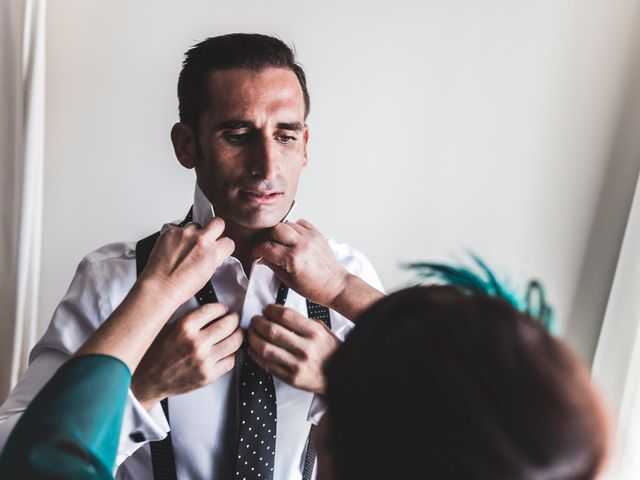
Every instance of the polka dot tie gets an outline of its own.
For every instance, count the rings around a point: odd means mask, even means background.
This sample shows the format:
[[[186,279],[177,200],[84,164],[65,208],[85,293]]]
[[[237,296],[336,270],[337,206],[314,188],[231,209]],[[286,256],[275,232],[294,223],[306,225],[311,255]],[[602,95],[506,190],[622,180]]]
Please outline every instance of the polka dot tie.
[[[242,480],[272,480],[274,475],[277,417],[277,402],[273,377],[254,362],[245,354],[245,358],[240,375],[240,423],[238,448],[236,461],[235,478]],[[276,303],[284,305],[288,291],[287,287],[281,284],[277,294]]]

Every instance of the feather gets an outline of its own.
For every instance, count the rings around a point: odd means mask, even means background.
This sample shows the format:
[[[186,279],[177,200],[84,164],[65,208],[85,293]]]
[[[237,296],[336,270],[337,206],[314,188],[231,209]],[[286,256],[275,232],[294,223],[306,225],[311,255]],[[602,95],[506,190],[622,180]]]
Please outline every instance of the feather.
[[[449,285],[457,288],[461,291],[470,294],[477,294],[504,299],[515,308],[541,323],[543,327],[549,331],[553,330],[553,310],[547,302],[543,285],[537,280],[528,281],[526,290],[523,294],[519,294],[503,280],[499,280],[492,270],[479,256],[472,252],[467,252],[472,261],[470,266],[449,264],[433,262],[414,262],[403,265],[406,269],[414,271],[419,284],[435,283]]]

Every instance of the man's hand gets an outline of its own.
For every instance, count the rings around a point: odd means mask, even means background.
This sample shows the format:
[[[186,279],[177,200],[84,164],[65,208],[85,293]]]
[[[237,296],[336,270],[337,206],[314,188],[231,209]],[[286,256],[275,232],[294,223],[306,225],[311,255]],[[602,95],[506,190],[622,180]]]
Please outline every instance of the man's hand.
[[[214,272],[234,251],[234,242],[226,237],[220,237],[224,230],[225,224],[221,218],[215,216],[203,229],[192,223],[182,227],[173,226],[166,229],[160,236],[138,281],[152,284],[158,287],[163,294],[175,300],[178,306],[185,302],[209,281]]]
[[[253,249],[254,258],[262,257],[264,261],[286,285],[311,301],[333,309],[353,321],[365,310],[376,301],[383,297],[382,293],[368,284],[359,277],[348,272],[339,262],[322,234],[310,223],[304,220],[300,220],[295,223],[280,223],[271,228],[269,240],[259,244]]]
[[[132,392],[147,410],[163,398],[187,392],[211,383],[232,369],[235,363],[235,353],[243,342],[243,333],[239,326],[238,314],[228,314],[228,309],[224,304],[216,303],[202,306],[174,322],[165,326],[142,359],[132,378]]]
[[[338,261],[322,234],[310,223],[304,220],[299,220],[294,223],[287,222],[277,224],[271,229],[269,240],[256,246],[253,251],[254,257],[262,257],[265,262],[286,285],[313,302],[329,307],[341,293],[346,285],[349,273]]]
[[[327,360],[340,345],[340,341],[322,321],[306,318],[293,310],[274,304],[264,308],[264,316],[254,316],[248,331],[249,355],[261,367],[294,387],[317,393],[324,393],[326,384],[323,372],[324,365]]]

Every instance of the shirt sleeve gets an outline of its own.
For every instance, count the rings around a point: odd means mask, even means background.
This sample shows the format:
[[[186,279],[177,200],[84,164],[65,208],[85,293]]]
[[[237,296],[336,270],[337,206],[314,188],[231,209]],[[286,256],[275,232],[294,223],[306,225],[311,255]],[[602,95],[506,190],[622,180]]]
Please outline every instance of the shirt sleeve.
[[[68,290],[56,309],[46,332],[30,353],[29,366],[23,377],[0,408],[0,449],[4,447],[8,436],[19,417],[36,395],[64,362],[70,357],[112,312],[127,294],[135,279],[135,261],[116,255],[106,258],[98,257],[91,254],[80,262]],[[164,438],[169,430],[169,426],[159,405],[148,412],[140,405],[129,389],[123,420],[116,461],[118,465],[145,443]]]

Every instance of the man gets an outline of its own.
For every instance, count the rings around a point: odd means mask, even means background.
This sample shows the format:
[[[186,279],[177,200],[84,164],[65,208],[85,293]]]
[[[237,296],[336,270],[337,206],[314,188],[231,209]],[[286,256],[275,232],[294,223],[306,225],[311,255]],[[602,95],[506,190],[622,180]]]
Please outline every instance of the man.
[[[319,395],[325,390],[321,367],[353,324],[348,320],[379,296],[380,282],[366,258],[348,246],[326,241],[309,222],[285,222],[293,206],[299,177],[307,162],[309,96],[304,73],[288,47],[275,38],[260,35],[234,34],[204,40],[187,52],[178,84],[180,119],[170,134],[179,163],[196,171],[197,182],[192,210],[183,223],[205,226],[218,217],[224,220],[224,235],[234,242],[234,252],[216,269],[209,284],[175,311],[140,363],[132,379],[117,460],[120,465],[117,478],[153,479],[176,478],[300,478],[302,471],[313,469],[313,448],[307,448],[311,425],[317,422],[324,408]],[[19,414],[53,373],[113,311],[132,288],[155,237],[137,243],[114,243],[89,254],[82,262],[45,335],[32,351],[30,368],[0,410],[1,436],[6,439]],[[217,300],[237,315],[209,318],[191,313]],[[305,318],[314,312],[324,312],[320,306],[332,307],[325,324]],[[277,300],[287,306],[271,306],[269,322],[258,314]],[[249,329],[246,352],[242,346],[245,330]],[[263,418],[259,414],[253,402],[262,402]],[[189,271],[184,271],[184,281],[188,283]]]

